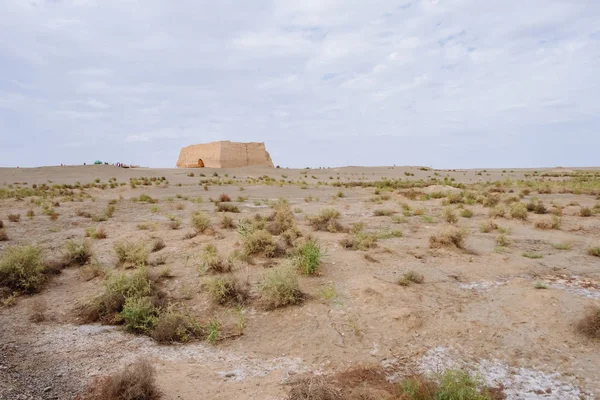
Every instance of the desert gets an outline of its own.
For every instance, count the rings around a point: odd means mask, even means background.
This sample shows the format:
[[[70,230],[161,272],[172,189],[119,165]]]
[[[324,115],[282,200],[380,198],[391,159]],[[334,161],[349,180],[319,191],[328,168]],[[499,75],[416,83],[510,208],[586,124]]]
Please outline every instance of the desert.
[[[588,399],[600,396],[600,269],[600,168],[487,169],[447,170],[408,166],[301,169],[261,167],[227,168],[119,168],[110,164],[29,168],[0,168],[0,399],[10,399],[382,399]]]

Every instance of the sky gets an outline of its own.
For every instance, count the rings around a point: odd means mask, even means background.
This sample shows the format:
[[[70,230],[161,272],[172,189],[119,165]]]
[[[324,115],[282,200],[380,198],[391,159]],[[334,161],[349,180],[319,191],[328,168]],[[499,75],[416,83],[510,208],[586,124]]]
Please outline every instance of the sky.
[[[0,166],[30,166],[89,163],[95,160],[174,168],[181,146],[220,140],[265,142],[275,164],[287,167],[414,165],[444,168],[600,166],[600,0],[210,0],[0,0]]]

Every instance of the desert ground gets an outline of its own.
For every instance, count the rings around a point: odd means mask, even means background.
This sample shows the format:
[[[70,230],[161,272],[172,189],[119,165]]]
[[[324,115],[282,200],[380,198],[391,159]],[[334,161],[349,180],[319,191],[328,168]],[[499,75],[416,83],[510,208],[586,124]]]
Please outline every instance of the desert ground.
[[[600,168],[436,170],[422,167],[354,167],[319,169],[254,168],[228,169],[126,169],[102,165],[0,169],[0,395],[0,399],[98,399],[104,387],[119,378],[127,367],[142,362],[155,369],[155,384],[162,399],[418,399],[403,389],[408,379],[439,381],[446,371],[461,371],[474,378],[483,397],[459,397],[490,399],[588,399],[600,397]]]

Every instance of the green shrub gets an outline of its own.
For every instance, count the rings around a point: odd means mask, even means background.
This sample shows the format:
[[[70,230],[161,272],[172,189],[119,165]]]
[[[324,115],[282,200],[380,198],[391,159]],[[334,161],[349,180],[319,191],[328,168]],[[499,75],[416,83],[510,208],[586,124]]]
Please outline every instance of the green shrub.
[[[372,248],[377,247],[377,236],[370,233],[360,231],[349,235],[340,241],[340,245],[344,248],[352,250],[360,250],[364,251]]]
[[[261,298],[267,308],[271,309],[301,303],[303,295],[299,287],[299,282],[294,270],[286,267],[276,267],[265,273],[262,283],[260,285],[260,290]]]
[[[118,258],[119,262],[125,264],[130,264],[136,266],[141,266],[146,264],[149,253],[149,251],[145,244],[141,242],[134,242],[123,240],[122,241],[116,242],[113,246]]]
[[[155,326],[157,318],[158,311],[153,305],[150,297],[128,297],[125,301],[122,311],[119,314],[119,318],[124,322],[126,330],[137,333],[147,333]]]
[[[466,208],[461,211],[461,216],[464,218],[471,218],[473,216],[473,212],[469,209],[466,209]]]
[[[4,248],[0,260],[0,286],[5,286],[11,289],[28,293],[33,293],[39,291],[43,285],[45,280],[44,273],[44,264],[40,248],[36,246],[16,246]]]
[[[104,229],[105,228],[100,227],[98,228],[87,228],[86,231],[85,236],[94,239],[103,239],[107,238],[107,235]]]
[[[600,247],[593,247],[589,249],[588,250],[588,254],[592,256],[599,257],[600,257]]]
[[[316,273],[321,263],[323,253],[317,239],[307,239],[296,248],[291,258],[295,268],[299,269],[303,274],[312,275]]]
[[[507,247],[511,245],[511,240],[503,234],[500,234],[496,239],[496,244],[499,246],[503,247]]]
[[[481,379],[472,377],[466,372],[455,370],[447,370],[432,379],[427,378],[423,376],[415,376],[406,378],[399,383],[400,399],[415,400],[493,400],[494,398]]]
[[[523,252],[522,255],[523,257],[533,259],[539,259],[543,258],[543,255],[538,253],[532,252]]]
[[[199,212],[194,212],[191,216],[191,223],[194,230],[198,233],[203,233],[208,230],[211,226],[210,218],[203,213],[198,211]]]

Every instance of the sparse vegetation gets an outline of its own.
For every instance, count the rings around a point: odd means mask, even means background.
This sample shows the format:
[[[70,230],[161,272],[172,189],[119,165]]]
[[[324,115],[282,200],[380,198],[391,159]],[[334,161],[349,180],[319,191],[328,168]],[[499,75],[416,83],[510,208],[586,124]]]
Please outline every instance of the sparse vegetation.
[[[226,229],[233,229],[237,226],[236,225],[234,221],[233,218],[225,214],[222,214],[220,224],[221,228]]]
[[[537,281],[536,283],[535,281],[534,288],[537,289],[548,289],[548,285],[545,282],[541,281]]]
[[[7,217],[7,219],[11,222],[16,223],[20,221],[20,214],[9,214]]]
[[[239,213],[240,211],[237,205],[236,205],[232,203],[225,202],[221,202],[216,204],[216,211],[221,212]]]
[[[554,249],[559,250],[571,250],[572,248],[572,244],[567,242],[565,243],[553,243],[552,246]]]
[[[583,217],[591,217],[593,214],[592,210],[588,207],[581,207],[579,213],[580,216]]]
[[[8,235],[5,229],[0,228],[0,242],[4,241],[8,241],[9,239]]]
[[[162,238],[154,238],[153,242],[152,243],[151,252],[157,252],[165,248],[167,246]]]
[[[473,216],[473,212],[469,209],[466,208],[461,211],[461,216],[464,218],[472,218]]]
[[[226,259],[219,255],[216,247],[212,244],[207,244],[204,248],[201,257],[201,262],[198,269],[201,274],[208,273],[221,273],[230,272],[233,267],[233,261],[230,259]]]
[[[600,257],[600,246],[596,247],[593,247],[589,249],[588,250],[588,254],[592,256],[599,257]]]

